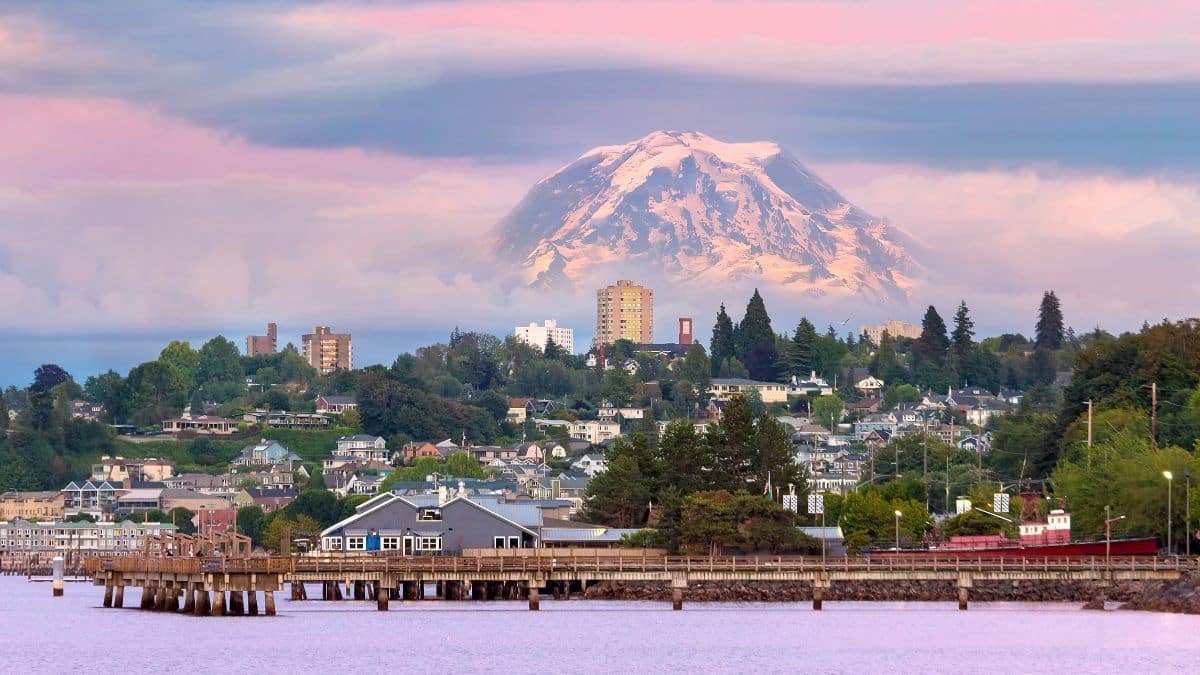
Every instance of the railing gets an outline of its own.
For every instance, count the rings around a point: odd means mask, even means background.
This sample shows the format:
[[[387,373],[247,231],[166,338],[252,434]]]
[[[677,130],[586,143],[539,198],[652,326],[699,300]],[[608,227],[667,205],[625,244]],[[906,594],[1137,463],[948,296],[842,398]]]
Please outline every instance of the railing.
[[[558,573],[726,573],[759,574],[775,572],[897,572],[901,573],[954,572],[1055,572],[1116,572],[1198,571],[1196,559],[1178,556],[1113,558],[1108,566],[1104,557],[990,557],[974,556],[832,557],[825,559],[809,556],[701,557],[624,555],[620,556],[557,555],[542,553],[517,557],[403,556],[365,554],[323,557],[199,558],[144,557],[88,558],[85,569],[92,575],[105,571],[174,574],[328,574],[511,573],[547,574]]]

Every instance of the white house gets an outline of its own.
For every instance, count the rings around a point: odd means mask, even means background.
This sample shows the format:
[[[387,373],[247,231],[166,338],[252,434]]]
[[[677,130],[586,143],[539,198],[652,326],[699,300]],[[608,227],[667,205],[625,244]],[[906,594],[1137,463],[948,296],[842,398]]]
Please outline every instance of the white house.
[[[786,403],[788,394],[786,385],[779,383],[757,381],[740,378],[715,378],[711,382],[708,392],[711,398],[715,400],[727,400],[735,396],[744,395],[752,391],[758,391],[763,403]]]
[[[386,448],[386,440],[382,437],[363,434],[339,437],[336,441],[336,449],[333,454],[340,457],[346,457],[366,461],[376,460],[381,461],[387,461],[388,455]]]
[[[592,454],[586,454],[571,464],[571,468],[577,471],[584,473],[589,477],[593,477],[608,470],[607,460],[602,455]]]
[[[873,395],[877,394],[884,388],[885,384],[883,380],[870,375],[860,380],[855,383],[855,388],[860,392],[867,395]]]
[[[600,420],[614,420],[619,414],[624,420],[639,419],[643,419],[645,411],[641,408],[625,407],[617,407],[610,405],[604,405],[597,410],[597,415]]]
[[[614,438],[620,435],[620,425],[613,421],[590,420],[570,423],[569,431],[571,438],[587,441],[595,445]]]

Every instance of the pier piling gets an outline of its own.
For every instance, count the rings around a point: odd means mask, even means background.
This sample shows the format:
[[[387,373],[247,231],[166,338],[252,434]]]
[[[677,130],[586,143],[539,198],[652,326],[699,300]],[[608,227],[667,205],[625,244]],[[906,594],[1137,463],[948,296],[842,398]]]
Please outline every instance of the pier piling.
[[[113,606],[117,608],[122,608],[124,600],[124,584],[117,584],[115,588],[115,596],[113,602]]]
[[[276,611],[274,593],[271,591],[264,591],[265,611],[265,616],[276,616]]]
[[[219,590],[213,592],[211,615],[217,617],[225,615],[225,592]]]
[[[537,586],[537,582],[530,582],[528,595],[529,611],[539,611],[539,590]]]
[[[113,601],[113,595],[114,587],[111,579],[106,582],[103,603],[103,607],[108,608],[112,607]]]
[[[259,612],[257,597],[257,591],[251,590],[247,592],[247,616],[258,616]]]

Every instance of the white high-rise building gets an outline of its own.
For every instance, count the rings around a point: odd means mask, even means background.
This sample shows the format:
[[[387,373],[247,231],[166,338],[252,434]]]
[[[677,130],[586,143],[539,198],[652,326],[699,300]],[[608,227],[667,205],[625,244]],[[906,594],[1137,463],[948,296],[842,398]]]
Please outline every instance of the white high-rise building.
[[[514,335],[517,339],[543,350],[547,340],[553,340],[558,347],[568,353],[574,354],[573,341],[573,329],[559,327],[556,320],[547,319],[542,326],[532,322],[527,326],[519,326],[514,329]]]

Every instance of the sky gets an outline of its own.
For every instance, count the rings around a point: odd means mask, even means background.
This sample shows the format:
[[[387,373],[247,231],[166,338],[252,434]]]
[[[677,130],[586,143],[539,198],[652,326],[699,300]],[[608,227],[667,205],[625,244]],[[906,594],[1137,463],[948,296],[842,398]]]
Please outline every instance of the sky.
[[[913,235],[926,271],[909,307],[824,303],[763,289],[778,331],[807,314],[818,324],[919,318],[929,303],[948,318],[961,298],[971,306],[981,333],[1031,332],[1040,295],[1051,288],[1061,297],[1068,325],[1133,330],[1143,322],[1194,317],[1200,290],[1200,152],[1200,3],[1181,1],[872,0],[820,2],[689,0],[685,2],[389,2],[329,3],[265,1],[158,2],[9,0],[0,5],[0,321],[0,384],[26,385],[39,362],[60,362],[79,377],[148,360],[172,337],[201,341],[220,332],[238,343],[273,320],[289,342],[317,323],[354,333],[357,365],[391,361],[397,353],[445,337],[454,326],[504,333],[516,325],[557,317],[584,345],[594,328],[593,287],[537,292],[500,282],[506,263],[485,256],[490,231],[536,181],[595,146],[625,143],[659,129],[697,130],[726,141],[774,140],[805,162],[854,203]],[[685,284],[657,289],[658,339],[671,340],[675,316],[694,316],[702,336],[721,301],[740,314],[750,287],[692,288]]]

